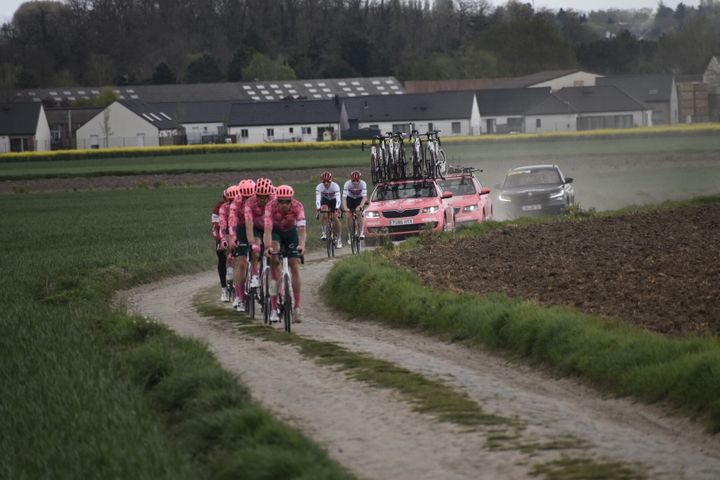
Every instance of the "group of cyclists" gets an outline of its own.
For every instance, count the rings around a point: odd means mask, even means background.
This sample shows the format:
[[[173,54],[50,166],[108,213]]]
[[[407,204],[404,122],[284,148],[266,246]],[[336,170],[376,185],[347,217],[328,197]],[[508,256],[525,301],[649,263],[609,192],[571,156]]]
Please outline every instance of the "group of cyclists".
[[[292,279],[294,318],[295,323],[301,322],[301,291],[300,260],[306,249],[307,225],[303,204],[296,199],[293,187],[289,185],[274,186],[269,178],[261,177],[256,180],[244,179],[237,184],[228,186],[223,192],[223,199],[217,202],[212,211],[211,223],[218,261],[217,269],[222,289],[221,301],[230,302],[226,278],[228,266],[233,268],[234,297],[232,308],[244,313],[246,292],[245,287],[247,276],[250,275],[250,288],[260,287],[261,251],[269,258],[270,272],[269,288],[271,309],[269,317],[271,322],[279,321],[277,294],[278,282],[281,277],[281,263],[277,252],[284,251],[287,257]],[[321,183],[316,186],[316,210],[323,223],[323,239],[325,239],[325,227],[331,220],[335,235],[337,248],[342,248],[340,219],[343,211],[355,212],[360,219],[367,200],[367,186],[358,170],[352,171],[341,192],[338,184],[334,182],[330,171],[321,173]]]

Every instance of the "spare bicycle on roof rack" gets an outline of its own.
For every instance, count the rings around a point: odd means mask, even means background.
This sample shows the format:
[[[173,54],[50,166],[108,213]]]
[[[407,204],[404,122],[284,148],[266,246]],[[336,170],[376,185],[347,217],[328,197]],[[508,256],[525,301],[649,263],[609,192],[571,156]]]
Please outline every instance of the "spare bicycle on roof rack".
[[[439,130],[434,130],[423,133],[413,129],[410,135],[411,155],[411,162],[407,161],[404,139],[406,135],[402,132],[388,132],[384,135],[379,135],[374,137],[370,146],[370,164],[371,176],[373,184],[410,179],[444,179],[449,167],[446,157],[441,145]],[[361,148],[365,148],[364,142]]]

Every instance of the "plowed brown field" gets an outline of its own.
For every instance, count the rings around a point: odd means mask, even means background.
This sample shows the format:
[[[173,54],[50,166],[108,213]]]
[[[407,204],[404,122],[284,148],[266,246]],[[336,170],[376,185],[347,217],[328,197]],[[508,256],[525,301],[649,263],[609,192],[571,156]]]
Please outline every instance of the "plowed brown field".
[[[571,305],[584,312],[619,317],[648,330],[669,334],[720,334],[720,204],[711,204],[605,217],[596,217],[581,221],[556,222],[521,226],[509,226],[481,235],[453,239],[448,242],[430,238],[426,247],[403,253],[398,261],[415,271],[426,284],[438,288],[483,294],[501,292],[511,297],[530,299],[546,305]]]

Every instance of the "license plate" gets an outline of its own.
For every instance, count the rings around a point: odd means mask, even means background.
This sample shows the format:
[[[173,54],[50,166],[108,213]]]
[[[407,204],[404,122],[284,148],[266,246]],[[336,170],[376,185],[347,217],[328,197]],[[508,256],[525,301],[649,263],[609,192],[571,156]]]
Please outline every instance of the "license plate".
[[[391,220],[393,219],[389,220],[389,224],[392,226],[403,225],[413,224],[413,219]]]
[[[541,206],[543,205],[537,204],[533,205],[526,205],[521,207],[522,211],[530,211],[539,210],[543,207]]]

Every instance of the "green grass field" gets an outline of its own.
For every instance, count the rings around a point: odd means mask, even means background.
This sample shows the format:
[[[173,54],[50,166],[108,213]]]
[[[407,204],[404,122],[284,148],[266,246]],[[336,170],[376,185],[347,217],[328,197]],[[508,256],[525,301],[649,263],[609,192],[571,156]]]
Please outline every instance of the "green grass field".
[[[336,168],[342,166],[366,166],[369,162],[369,152],[357,148],[351,149],[226,153],[213,153],[169,156],[41,161],[0,161],[0,180],[37,178],[112,175],[229,171],[307,169],[312,168]],[[590,156],[624,156],[678,153],[720,152],[720,135],[713,133],[684,135],[672,135],[655,137],[575,138],[490,142],[445,142],[444,149],[450,162],[474,164],[478,161],[513,160],[523,163],[529,158],[552,161]]]
[[[253,402],[245,389],[233,376],[223,371],[204,345],[192,340],[182,339],[157,324],[111,311],[110,298],[114,290],[176,273],[206,270],[215,267],[214,241],[209,237],[209,213],[217,194],[215,189],[186,188],[127,191],[13,195],[0,197],[3,216],[0,243],[4,246],[0,259],[0,352],[0,478],[340,478],[348,478],[349,474],[328,459],[324,452],[297,432],[280,423]]]

